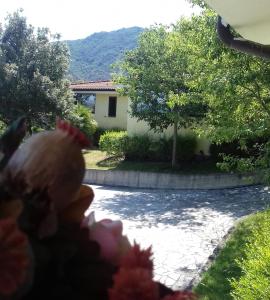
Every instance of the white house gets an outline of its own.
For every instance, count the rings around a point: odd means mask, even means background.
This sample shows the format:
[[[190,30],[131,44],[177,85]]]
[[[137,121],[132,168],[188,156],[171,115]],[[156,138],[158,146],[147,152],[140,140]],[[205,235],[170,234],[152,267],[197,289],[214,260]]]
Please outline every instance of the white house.
[[[112,81],[94,81],[90,82],[76,83],[70,85],[77,98],[80,98],[83,103],[89,107],[93,114],[94,118],[97,122],[99,127],[106,128],[104,129],[120,128],[127,131],[130,136],[137,134],[140,135],[147,134],[157,138],[164,135],[168,137],[172,135],[173,129],[172,127],[161,133],[156,133],[150,129],[146,122],[137,120],[136,118],[131,117],[128,112],[129,108],[129,100],[127,96],[120,96],[116,91],[116,87]],[[198,138],[198,145],[197,152],[203,151],[207,155],[209,152],[209,141],[204,138]],[[184,129],[178,131],[182,133],[190,132],[190,130],[182,130]]]

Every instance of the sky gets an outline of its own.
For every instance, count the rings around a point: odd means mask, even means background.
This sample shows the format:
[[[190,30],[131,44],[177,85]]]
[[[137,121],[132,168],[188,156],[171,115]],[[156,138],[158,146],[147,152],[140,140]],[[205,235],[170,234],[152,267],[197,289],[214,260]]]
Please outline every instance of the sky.
[[[130,27],[134,26],[147,27],[154,24],[172,24],[182,16],[190,16],[194,10],[188,2],[184,0],[97,0],[64,0],[0,0],[0,22],[3,23],[6,15],[22,7],[29,23],[36,27],[48,27],[52,33],[60,33],[63,40],[68,40],[84,38],[95,32],[116,30],[125,27]]]

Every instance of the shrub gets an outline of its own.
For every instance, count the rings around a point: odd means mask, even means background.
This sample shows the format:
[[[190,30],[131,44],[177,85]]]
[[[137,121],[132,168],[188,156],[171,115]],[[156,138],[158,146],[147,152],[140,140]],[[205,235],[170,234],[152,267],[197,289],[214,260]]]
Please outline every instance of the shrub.
[[[137,135],[128,138],[128,141],[126,153],[126,159],[131,160],[140,160],[163,161],[170,161],[172,157],[172,148],[173,142],[172,138],[163,137],[158,140],[152,140],[149,136],[145,135]],[[197,143],[197,138],[193,135],[187,135],[183,136],[178,136],[177,141],[177,161],[190,161],[194,157],[196,149]]]
[[[150,137],[146,135],[135,135],[133,136],[128,138],[127,146],[125,154],[127,160],[149,160],[151,155],[150,151],[151,141]]]
[[[97,147],[99,146],[99,144],[100,136],[104,134],[106,131],[106,129],[99,127],[98,126],[94,134],[93,135],[93,145]]]
[[[194,158],[197,145],[197,140],[195,136],[190,134],[186,135],[179,135],[177,138],[177,142],[176,157],[177,161],[189,161],[193,159]],[[151,155],[150,155],[153,160],[158,161],[171,161],[172,157],[173,139],[172,137],[170,138],[163,137],[158,140],[152,141],[150,149]]]
[[[118,132],[123,131],[123,129],[117,128],[105,129],[101,127],[97,127],[95,133],[93,135],[93,145],[97,147],[99,146],[99,144],[100,136],[104,134],[106,132]]]
[[[189,134],[185,135],[179,135],[177,138],[177,160],[180,161],[189,161],[193,159],[194,158],[197,145],[197,140],[196,136]]]
[[[36,133],[38,133],[44,131],[45,129],[40,127],[34,126],[30,128],[32,129],[31,130],[33,134]]]
[[[7,127],[4,122],[0,120],[0,135],[2,135],[5,131],[7,128]]]
[[[221,155],[219,154],[232,155],[237,155],[237,156],[241,154],[241,150],[240,150],[238,141],[234,141],[229,143],[223,143],[219,144],[211,143],[209,151],[210,151],[210,155],[215,159],[221,160]]]
[[[100,136],[99,144],[100,150],[105,151],[110,155],[121,156],[119,155],[124,155],[126,152],[127,145],[128,139],[127,132],[125,131],[106,131],[105,133]]]
[[[183,162],[184,161],[189,161],[193,159],[194,158],[197,145],[197,140],[195,136],[190,134],[188,135],[179,135],[177,138],[177,152],[176,157],[177,161]],[[154,141],[151,145],[151,156],[154,160],[159,161],[171,161],[172,157],[173,139],[172,137],[170,138],[163,137],[158,140]]]
[[[74,126],[75,126],[81,130],[87,137],[92,137],[95,132],[97,128],[97,122],[94,120],[90,111],[86,106],[79,104],[77,104],[73,113],[70,120]]]
[[[126,160],[137,161],[170,161],[172,154],[172,138],[168,139],[164,137],[157,140],[153,140],[147,135],[135,135],[129,138],[126,131],[107,131],[101,135],[99,143],[100,149],[112,155],[125,155]],[[177,140],[177,159],[180,161],[190,161],[194,157],[197,144],[196,136],[191,135],[187,135],[183,136],[179,136]]]
[[[245,158],[251,157],[258,157],[261,151],[262,147],[266,144],[269,139],[268,135],[263,137],[256,137],[252,139],[248,139],[244,142],[245,147],[241,147],[239,140],[235,140],[231,142],[225,142],[220,144],[216,144],[214,143],[210,145],[210,153],[212,157],[216,159],[221,160],[222,156],[233,156]],[[222,154],[224,155],[219,155]]]
[[[163,137],[158,140],[156,140],[152,142],[150,148],[151,158],[156,161],[169,161],[171,160],[172,152],[172,139],[169,139],[165,137]]]

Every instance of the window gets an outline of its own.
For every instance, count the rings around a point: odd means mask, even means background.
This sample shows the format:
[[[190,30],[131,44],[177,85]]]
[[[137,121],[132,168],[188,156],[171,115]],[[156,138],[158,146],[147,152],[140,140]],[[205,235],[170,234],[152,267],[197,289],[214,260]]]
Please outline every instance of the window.
[[[96,96],[95,94],[78,94],[80,93],[76,94],[76,98],[78,102],[76,103],[74,104],[80,103],[88,107],[93,114],[95,113]]]
[[[83,102],[84,105],[90,108],[91,111],[94,115],[95,111],[96,96],[95,94],[91,94],[91,95],[86,96]]]
[[[117,101],[117,97],[109,97],[108,113],[108,116],[111,117],[116,117],[116,111]]]

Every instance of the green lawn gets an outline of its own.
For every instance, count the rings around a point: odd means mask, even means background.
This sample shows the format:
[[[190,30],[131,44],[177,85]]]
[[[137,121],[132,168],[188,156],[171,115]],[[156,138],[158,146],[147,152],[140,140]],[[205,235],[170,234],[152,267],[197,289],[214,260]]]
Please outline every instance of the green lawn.
[[[249,216],[237,225],[237,226],[224,247],[219,254],[213,264],[203,276],[201,282],[193,290],[198,294],[202,300],[226,300],[237,299],[241,300],[270,299],[268,294],[265,299],[263,295],[270,283],[269,266],[270,263],[268,257],[264,255],[258,258],[258,255],[263,248],[269,251],[270,247],[270,239],[264,238],[262,243],[262,237],[269,235],[270,227],[270,211],[269,210]],[[250,258],[249,252],[255,253],[257,257]],[[234,299],[231,294],[232,292],[238,295]],[[251,298],[247,292],[248,288],[250,290]],[[245,265],[250,265],[253,267],[247,268]],[[265,288],[260,284],[265,283]],[[267,268],[264,264],[268,264]],[[230,283],[234,280],[234,284]]]
[[[124,159],[120,157],[110,157],[105,154],[107,153],[97,150],[91,150],[89,151],[85,151],[84,156],[86,164],[86,168],[91,169],[109,170],[113,169],[118,170],[129,170],[142,171],[171,173],[184,174],[200,174],[219,173],[221,172],[216,166],[215,162],[211,161],[197,162],[198,163],[193,162],[180,165],[172,170],[170,163],[158,162],[142,162],[124,161]]]
[[[87,169],[98,169],[107,170],[115,168],[118,164],[119,163],[118,160],[114,159],[110,159],[105,152],[97,150],[90,150],[84,152],[84,157]]]

